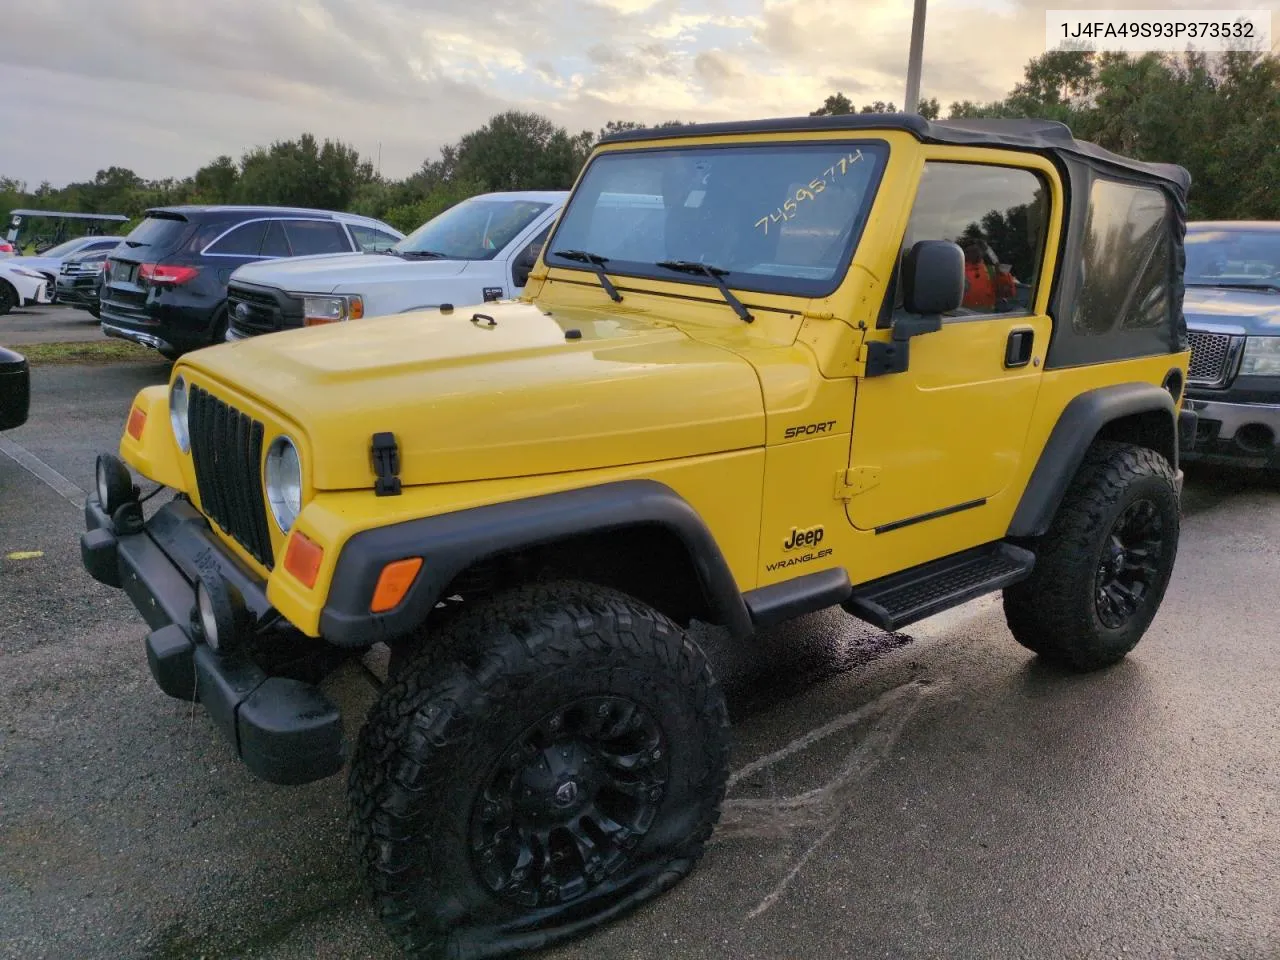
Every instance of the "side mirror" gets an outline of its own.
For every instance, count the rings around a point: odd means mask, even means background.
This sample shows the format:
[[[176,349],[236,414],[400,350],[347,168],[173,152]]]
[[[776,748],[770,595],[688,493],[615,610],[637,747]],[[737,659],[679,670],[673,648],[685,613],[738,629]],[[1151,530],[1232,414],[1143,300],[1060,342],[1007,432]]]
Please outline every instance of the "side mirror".
[[[29,403],[29,373],[27,361],[22,355],[0,347],[0,430],[12,429],[25,423],[28,417]]]
[[[964,254],[958,245],[949,241],[927,240],[915,243],[905,257],[902,268],[904,303],[904,309],[909,315],[895,320],[893,327],[893,339],[901,341],[925,333],[941,330],[942,315],[960,307],[963,301],[965,277]]]
[[[525,286],[532,270],[536,264],[542,247],[541,243],[531,243],[516,258],[512,267],[514,286],[520,288]]]

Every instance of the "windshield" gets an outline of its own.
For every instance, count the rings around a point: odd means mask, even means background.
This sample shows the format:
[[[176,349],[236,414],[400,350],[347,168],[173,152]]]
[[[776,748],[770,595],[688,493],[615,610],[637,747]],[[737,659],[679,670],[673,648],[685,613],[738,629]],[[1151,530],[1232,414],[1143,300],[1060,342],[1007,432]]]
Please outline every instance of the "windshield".
[[[175,246],[178,239],[190,225],[186,220],[167,217],[148,217],[129,233],[125,242],[130,249],[145,246],[166,247]]]
[[[1280,230],[1218,229],[1190,227],[1185,236],[1186,263],[1185,282],[1192,285],[1255,285],[1280,286]]]
[[[551,205],[545,202],[480,198],[473,198],[457,204],[426,223],[391,248],[392,252],[403,255],[422,254],[460,260],[487,260],[493,258]]]
[[[63,257],[78,249],[89,241],[85,238],[76,238],[53,247],[43,252],[41,256],[53,258]]]
[[[823,142],[639,150],[598,155],[588,167],[549,244],[546,258],[552,265],[581,268],[581,264],[555,255],[560,251],[585,251],[607,259],[609,272],[675,280],[676,274],[657,263],[701,263],[721,270],[729,287],[812,296],[827,296],[838,285],[866,219],[887,151],[881,142]],[[715,282],[684,269],[680,278],[701,283]]]

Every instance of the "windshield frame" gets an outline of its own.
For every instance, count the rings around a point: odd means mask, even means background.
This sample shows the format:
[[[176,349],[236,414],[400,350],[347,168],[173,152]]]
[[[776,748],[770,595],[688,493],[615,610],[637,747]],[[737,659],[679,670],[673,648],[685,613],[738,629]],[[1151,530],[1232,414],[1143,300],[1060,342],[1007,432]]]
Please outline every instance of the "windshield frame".
[[[522,205],[539,207],[530,218],[520,226],[502,246],[496,247],[485,256],[462,256],[443,251],[441,259],[459,262],[483,262],[492,261],[546,217],[547,211],[555,204],[550,201],[525,197],[507,197],[481,194],[461,200],[445,209],[416,228],[383,253],[396,256],[409,257],[422,253],[421,249],[410,249],[407,245],[432,224],[466,206],[478,207],[487,205],[504,208],[512,208]]]
[[[56,259],[71,256],[93,239],[92,237],[84,236],[69,239],[60,243],[38,255],[42,257],[47,257]],[[63,252],[56,252],[65,247],[73,248]]]
[[[766,140],[726,140],[710,143],[691,143],[633,146],[598,151],[585,166],[544,247],[543,258],[548,268],[594,273],[589,265],[556,257],[554,251],[566,243],[557,237],[568,220],[570,211],[593,167],[604,158],[622,155],[632,156],[649,153],[704,152],[718,150],[746,151],[781,147],[849,149],[854,148],[870,152],[877,162],[867,183],[867,195],[857,213],[858,221],[845,245],[833,262],[833,273],[829,280],[746,273],[739,270],[727,270],[722,278],[729,288],[757,294],[805,299],[825,299],[838,291],[845,281],[870,220],[892,153],[892,144],[886,139],[874,136],[840,137],[770,138]],[[640,261],[610,260],[606,268],[610,276],[715,288],[717,283],[710,277],[664,269],[653,264],[643,270],[632,267]],[[708,264],[723,269],[725,264]]]
[[[1184,268],[1184,287],[1236,289],[1255,287],[1280,288],[1280,229],[1246,225],[1229,225],[1208,223],[1198,224],[1194,222],[1188,224],[1184,239],[1184,256],[1187,264]],[[1190,250],[1193,245],[1206,249],[1216,246],[1222,246],[1222,242],[1195,244],[1190,240],[1195,234],[1228,235],[1227,245],[1239,237],[1251,240],[1265,238],[1274,243],[1276,254],[1276,271],[1266,275],[1229,274],[1215,277],[1191,273],[1190,266],[1191,255]]]

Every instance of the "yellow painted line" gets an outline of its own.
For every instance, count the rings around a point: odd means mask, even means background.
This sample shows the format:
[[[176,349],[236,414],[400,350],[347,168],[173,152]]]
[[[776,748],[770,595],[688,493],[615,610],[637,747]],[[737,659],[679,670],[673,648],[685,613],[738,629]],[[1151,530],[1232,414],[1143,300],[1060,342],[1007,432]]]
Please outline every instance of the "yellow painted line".
[[[5,559],[17,561],[22,561],[40,558],[44,556],[43,551],[15,551],[7,554]]]

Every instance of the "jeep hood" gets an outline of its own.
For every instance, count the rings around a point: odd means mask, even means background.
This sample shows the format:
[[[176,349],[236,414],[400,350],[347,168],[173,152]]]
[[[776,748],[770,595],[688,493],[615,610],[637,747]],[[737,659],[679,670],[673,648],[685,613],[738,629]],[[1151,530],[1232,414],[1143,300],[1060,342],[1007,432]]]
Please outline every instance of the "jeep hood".
[[[1185,289],[1183,311],[1188,327],[1192,329],[1209,326],[1232,327],[1245,334],[1264,335],[1280,335],[1280,293],[1247,289],[1189,286]]]
[[[399,441],[402,483],[409,485],[516,477],[690,457],[759,446],[765,442],[761,387],[753,366],[729,351],[692,338],[674,327],[623,313],[557,309],[554,318],[531,303],[490,304],[482,313],[494,320],[472,320],[474,309],[418,312],[283,332],[213,347],[193,353],[179,364],[222,381],[221,394],[234,404],[237,391],[273,408],[305,437],[305,467],[316,490],[368,488],[374,481],[369,450],[373,433],[391,431]],[[579,330],[580,338],[566,339],[566,330]]]
[[[468,261],[446,260],[406,260],[394,255],[380,254],[333,254],[265,261],[243,266],[235,271],[233,279],[300,292],[323,293],[333,292],[341,285],[348,289],[356,289],[360,283],[378,283],[390,281],[418,281],[455,276],[465,269]]]

